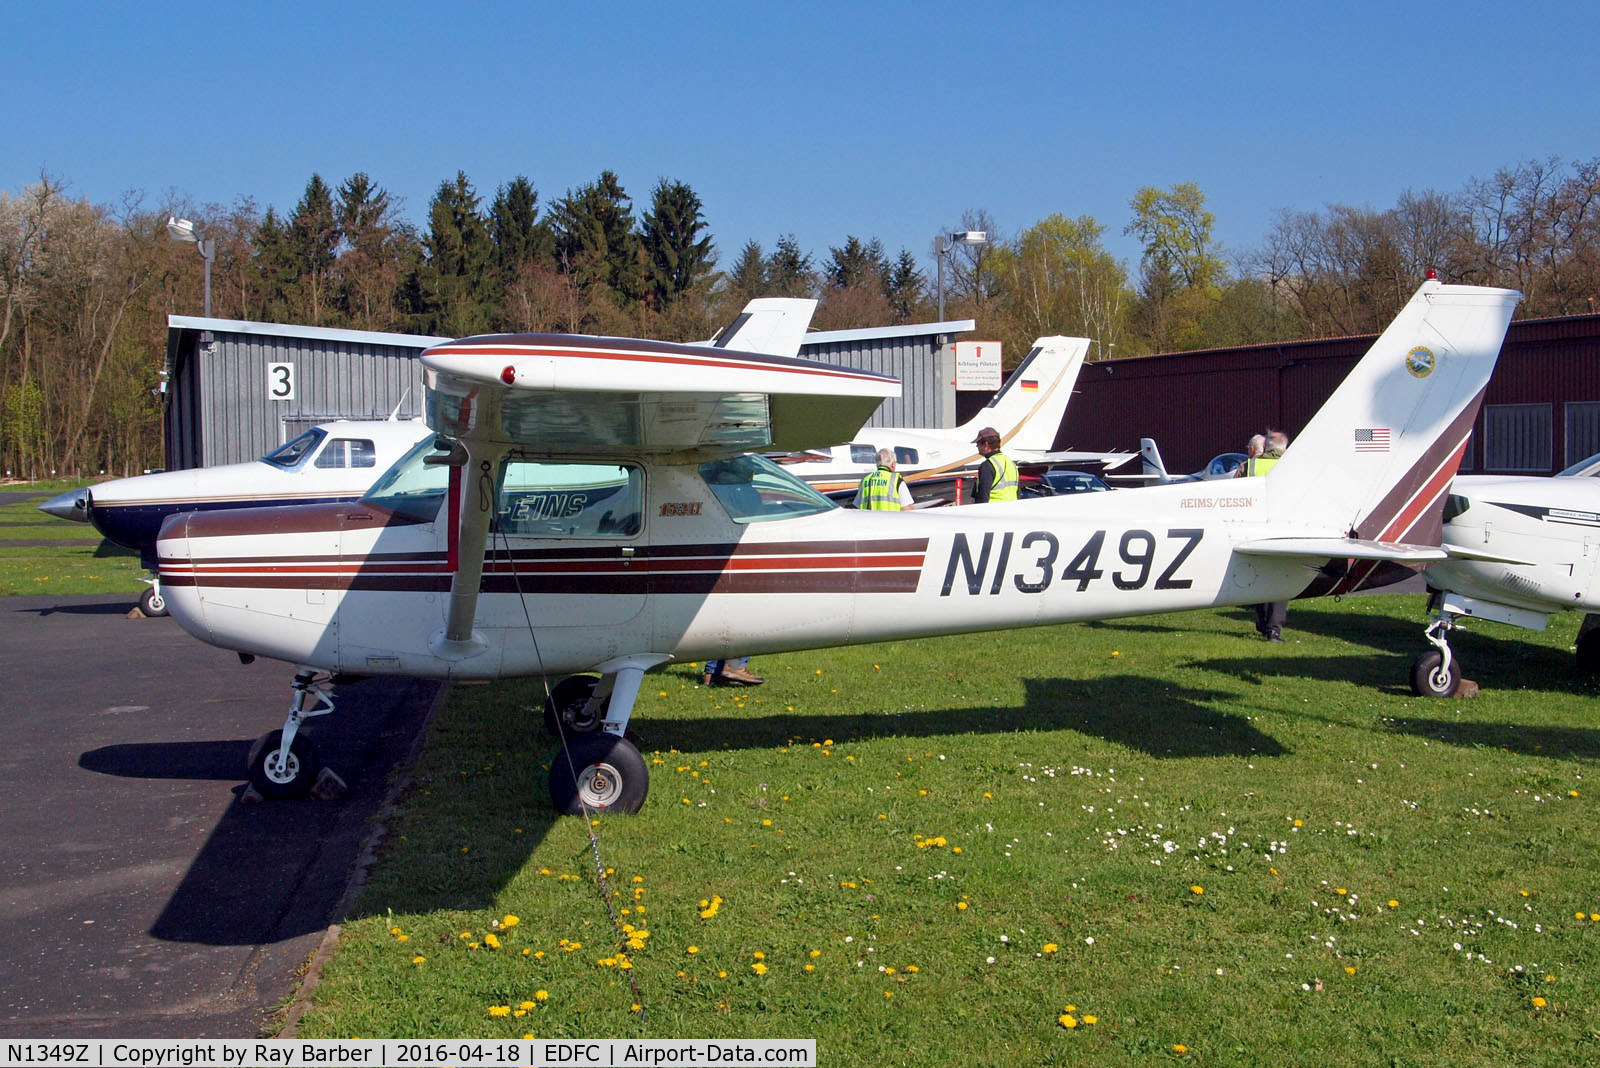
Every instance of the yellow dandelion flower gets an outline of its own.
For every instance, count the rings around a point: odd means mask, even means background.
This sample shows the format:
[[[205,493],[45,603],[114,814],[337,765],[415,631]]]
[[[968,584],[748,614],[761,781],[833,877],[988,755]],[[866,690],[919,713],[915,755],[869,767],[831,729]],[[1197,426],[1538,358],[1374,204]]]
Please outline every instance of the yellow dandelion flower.
[[[752,965],[752,969],[758,976],[765,975],[767,971],[767,966],[763,963],[757,962]]]
[[[1058,1022],[1062,1027],[1070,1030],[1076,1028],[1079,1022],[1073,1015],[1064,1013],[1058,1017]]]
[[[909,973],[918,973],[920,969],[917,965],[907,965],[904,970]]]
[[[1569,796],[1575,798],[1580,797],[1579,790],[1573,789],[1569,791]]]
[[[417,955],[412,958],[412,964],[421,964],[425,962],[426,958],[421,955]]]
[[[1391,899],[1386,903],[1390,909],[1396,909],[1399,907],[1399,903],[1397,899]]]
[[[1046,954],[1053,954],[1057,952],[1060,947],[1054,942],[1044,944],[1042,951]]]
[[[965,901],[961,901],[956,904],[957,910],[964,911],[968,909],[968,905]]]
[[[1185,1045],[1180,1043],[1178,1044],[1174,1044],[1172,1048],[1175,1053],[1184,1054],[1188,1052],[1188,1047]]]
[[[394,936],[399,936],[402,932],[401,928],[397,926],[391,927],[389,933]]]
[[[490,948],[500,948],[500,942],[497,936],[492,933],[487,933],[484,938],[484,943]]]
[[[727,979],[728,973],[724,970],[722,970],[717,973],[719,978]]]
[[[536,1003],[530,1000],[525,1000],[520,1003],[519,1008],[525,1012],[535,1007]]]
[[[1196,895],[1203,895],[1204,889],[1202,885],[1196,884],[1190,887],[1191,892]]]
[[[502,1017],[509,1016],[511,1012],[509,1005],[497,1005],[488,1007],[489,1016]]]
[[[1542,1009],[1546,1007],[1547,1001],[1543,996],[1536,996],[1532,998],[1532,1002],[1533,1007]]]
[[[546,1002],[550,996],[547,990],[539,989],[534,993],[534,1000],[541,1003]]]
[[[819,958],[822,952],[818,949],[813,949],[809,951],[809,956],[813,959]]]
[[[764,959],[764,953],[761,951],[755,951],[752,955],[752,959],[759,961]]]
[[[396,936],[396,940],[401,943],[408,941],[410,936],[406,934],[402,933]]]
[[[807,963],[809,964],[804,965],[804,971],[809,972],[814,972],[816,966],[813,964]]]
[[[1345,896],[1348,894],[1348,890],[1342,887],[1336,889],[1335,892],[1340,896]]]
[[[1094,1025],[1098,1023],[1098,1017],[1091,1014],[1085,1014],[1082,1018],[1083,1023],[1090,1025]]]
[[[1353,975],[1356,974],[1358,969],[1354,966],[1346,966],[1345,970],[1347,974]]]
[[[516,927],[520,922],[520,918],[512,914],[508,914],[502,918],[501,923],[502,929],[508,929]]]
[[[1293,820],[1293,826],[1298,828],[1304,826],[1303,821],[1297,818]]]
[[[884,995],[885,999],[893,999],[894,995],[893,991],[884,991]]]
[[[699,951],[699,947],[696,945],[689,945],[686,951],[689,955],[696,955]]]

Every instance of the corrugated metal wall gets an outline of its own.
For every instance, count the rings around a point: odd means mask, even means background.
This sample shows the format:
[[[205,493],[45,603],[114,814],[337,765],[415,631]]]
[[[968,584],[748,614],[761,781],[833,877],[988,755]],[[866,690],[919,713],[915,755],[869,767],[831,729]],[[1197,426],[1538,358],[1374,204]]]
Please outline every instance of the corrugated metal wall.
[[[171,376],[165,424],[166,464],[169,469],[228,464],[256,458],[313,424],[341,418],[385,418],[399,405],[401,417],[420,415],[425,404],[418,354],[437,339],[397,335],[366,335],[385,344],[351,340],[352,332],[185,318],[169,327],[168,360]],[[883,404],[868,425],[939,426],[947,424],[940,360],[942,344],[949,333],[906,334],[903,327],[895,336],[850,338],[802,345],[803,358],[870,370],[902,379],[903,397]],[[275,401],[269,395],[268,366],[277,363],[293,364],[294,397]]]
[[[1169,471],[1196,471],[1218,453],[1241,450],[1248,437],[1269,425],[1297,434],[1377,336],[1375,335],[1142,357],[1086,364],[1056,440],[1057,448],[1137,448],[1140,436],[1154,437]],[[1593,433],[1575,409],[1573,435],[1568,435],[1566,404],[1600,401],[1600,315],[1513,322],[1485,398],[1485,405],[1542,403],[1552,409],[1550,474],[1590,452],[1600,451],[1600,441],[1588,442]],[[1484,421],[1481,412],[1464,470],[1487,472],[1481,438]]]
[[[884,401],[866,426],[934,427],[945,425],[941,376],[939,334],[909,337],[893,337],[876,340],[867,339],[831,344],[803,344],[799,353],[803,358],[865,370],[898,378],[902,381],[902,395],[899,399]]]

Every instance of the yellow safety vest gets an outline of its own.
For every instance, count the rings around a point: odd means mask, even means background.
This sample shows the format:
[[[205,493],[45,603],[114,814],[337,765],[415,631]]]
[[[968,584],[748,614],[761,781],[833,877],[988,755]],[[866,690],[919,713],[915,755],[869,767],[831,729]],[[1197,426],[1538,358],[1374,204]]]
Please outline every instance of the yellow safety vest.
[[[994,468],[994,478],[988,499],[990,503],[1018,500],[1020,479],[1017,467],[1013,461],[1002,453],[997,452],[991,454],[987,459]]]
[[[1246,463],[1246,477],[1265,475],[1278,461],[1279,457],[1263,457],[1249,458]]]
[[[859,489],[860,508],[868,510],[878,510],[895,511],[902,510],[899,491],[903,478],[886,467],[881,466],[862,479]]]

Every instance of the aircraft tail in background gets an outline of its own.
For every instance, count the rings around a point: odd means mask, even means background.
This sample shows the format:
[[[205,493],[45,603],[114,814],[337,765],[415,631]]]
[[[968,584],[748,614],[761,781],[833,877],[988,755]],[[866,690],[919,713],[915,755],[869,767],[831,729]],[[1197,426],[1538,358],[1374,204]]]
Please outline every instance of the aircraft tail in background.
[[[999,432],[1006,452],[1025,451],[1047,452],[1051,450],[1090,343],[1088,338],[1049,336],[1037,339],[1035,346],[985,407],[953,433],[963,435],[962,440],[970,441],[983,427],[993,427]]]

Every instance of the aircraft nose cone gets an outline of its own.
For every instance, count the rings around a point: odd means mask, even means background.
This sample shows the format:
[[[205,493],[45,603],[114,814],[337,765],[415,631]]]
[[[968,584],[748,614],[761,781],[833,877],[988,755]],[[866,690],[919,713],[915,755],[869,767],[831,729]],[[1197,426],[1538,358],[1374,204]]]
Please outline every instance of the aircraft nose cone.
[[[88,489],[74,489],[59,494],[39,506],[39,510],[56,517],[68,520],[87,522],[89,518],[88,511]]]

